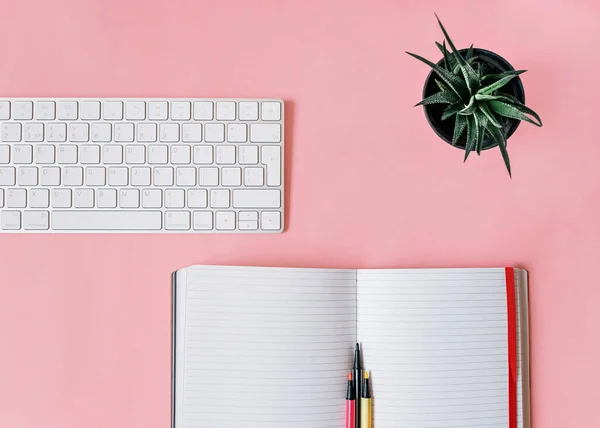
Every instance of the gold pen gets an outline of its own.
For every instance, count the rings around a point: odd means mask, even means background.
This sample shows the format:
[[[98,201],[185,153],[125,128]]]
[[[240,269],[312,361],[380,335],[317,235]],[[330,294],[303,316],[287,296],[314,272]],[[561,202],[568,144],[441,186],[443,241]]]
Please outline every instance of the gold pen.
[[[365,370],[361,388],[360,409],[360,428],[371,428],[372,424],[372,397],[369,388],[369,372]]]

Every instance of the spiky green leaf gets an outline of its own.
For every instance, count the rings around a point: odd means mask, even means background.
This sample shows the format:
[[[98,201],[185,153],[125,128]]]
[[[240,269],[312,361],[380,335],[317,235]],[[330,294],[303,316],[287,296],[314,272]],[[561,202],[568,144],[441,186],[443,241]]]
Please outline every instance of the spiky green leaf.
[[[457,113],[461,110],[462,110],[463,106],[462,102],[458,102],[449,106],[447,106],[443,113],[441,117],[441,120],[446,120],[451,117],[457,115]]]
[[[493,112],[491,112],[487,104],[488,103],[479,103],[479,108],[486,117],[490,123],[494,126],[498,128],[502,128],[503,126],[500,122],[495,116]]]
[[[486,116],[477,109],[474,113],[474,117],[476,121],[478,128],[478,137],[475,148],[478,155],[480,155],[485,135],[486,131],[487,125],[488,120]]]
[[[506,167],[510,177],[512,178],[511,169],[508,152],[506,146],[506,139],[502,130],[492,127],[488,129],[492,137],[499,147]]]
[[[455,93],[448,91],[443,91],[434,94],[426,98],[417,104],[416,106],[424,105],[439,104],[452,104],[456,103],[460,101],[459,97]]]
[[[500,96],[486,95],[479,94],[475,94],[475,99],[478,101],[483,101],[496,100],[500,98]]]
[[[484,75],[481,79],[483,83],[483,81],[492,80],[497,80],[507,76],[515,75],[516,76],[520,75],[526,72],[528,70],[512,70],[497,74],[490,74]]]
[[[443,54],[444,62],[444,66],[448,71],[452,71],[454,67],[454,63],[452,62],[451,61],[451,57],[448,52],[444,40],[443,44],[441,44],[437,41],[436,44],[442,53]]]
[[[475,116],[467,116],[467,140],[465,148],[465,154],[464,161],[465,163],[470,153],[473,149],[478,139],[478,135],[479,129],[476,120]]]
[[[434,79],[435,82],[438,87],[441,91],[450,91],[450,90],[444,83],[437,79]]]
[[[428,65],[435,71],[438,75],[450,88],[454,92],[463,99],[467,99],[469,95],[469,91],[464,81],[457,76],[448,71],[434,63],[416,54],[406,52],[407,54]]]
[[[507,84],[512,80],[518,76],[516,75],[508,75],[493,83],[487,86],[480,88],[477,92],[478,94],[485,95],[490,95],[494,92],[498,90]]]
[[[465,81],[470,92],[470,93],[474,93],[478,91],[481,85],[477,75],[471,65],[466,62],[459,50],[458,51],[436,13],[435,16],[444,35],[449,44],[455,59],[459,65]]]
[[[466,57],[465,57],[467,62],[473,58],[473,53],[474,45],[472,44],[467,52]]]
[[[473,113],[477,107],[477,105],[475,102],[475,98],[473,95],[470,99],[469,103],[461,110],[460,110],[458,114],[460,115],[464,115],[468,116],[473,114]]]
[[[534,117],[540,124],[534,123],[535,125],[540,127],[543,125],[540,116],[533,110],[523,104],[516,98],[510,95],[506,94],[502,96],[501,95],[498,101],[506,102],[508,104],[512,105],[523,113],[528,114]]]
[[[467,126],[468,121],[466,116],[456,116],[456,118],[453,135],[452,145],[455,146],[462,135],[464,131]]]
[[[502,116],[509,118],[526,121],[539,127],[543,126],[541,120],[537,114],[530,109],[524,106],[519,106],[502,101],[489,101],[488,104],[491,110]],[[532,115],[538,122],[531,119],[527,114]]]

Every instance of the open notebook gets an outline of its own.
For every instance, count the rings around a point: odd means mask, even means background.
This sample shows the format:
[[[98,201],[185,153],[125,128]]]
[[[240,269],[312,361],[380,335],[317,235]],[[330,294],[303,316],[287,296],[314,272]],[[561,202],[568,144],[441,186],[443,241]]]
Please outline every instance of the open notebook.
[[[341,428],[344,424],[346,379],[352,364],[354,344],[360,342],[363,350],[364,368],[370,371],[373,400],[373,428],[447,428],[451,427],[504,428],[529,428],[529,395],[527,305],[527,272],[511,268],[481,269],[412,269],[352,270],[193,266],[173,274],[173,428]]]

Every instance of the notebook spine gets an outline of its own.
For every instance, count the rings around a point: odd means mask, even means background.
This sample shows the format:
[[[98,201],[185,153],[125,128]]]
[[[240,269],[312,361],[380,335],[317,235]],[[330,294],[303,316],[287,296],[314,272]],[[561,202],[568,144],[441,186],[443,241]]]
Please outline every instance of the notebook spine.
[[[171,428],[175,428],[175,399],[176,387],[175,382],[176,376],[175,372],[176,352],[176,300],[177,280],[176,282],[177,275],[177,271],[174,271],[171,278],[172,284],[172,335],[171,340],[172,344],[171,363],[171,389],[172,387],[171,396]]]

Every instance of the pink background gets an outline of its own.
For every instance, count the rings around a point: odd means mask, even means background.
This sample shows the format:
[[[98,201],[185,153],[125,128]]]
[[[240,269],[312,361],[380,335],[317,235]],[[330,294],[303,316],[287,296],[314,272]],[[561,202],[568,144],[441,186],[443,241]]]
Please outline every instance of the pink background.
[[[287,229],[284,234],[261,236],[93,235],[0,235],[0,427],[88,428],[169,427],[170,413],[170,272],[193,263],[359,267],[521,266],[529,269],[531,284],[533,415],[535,428],[600,427],[597,405],[600,395],[600,293],[598,265],[600,250],[600,143],[597,134],[600,6],[596,0],[408,1],[164,1],[2,0],[0,22],[0,92],[3,96],[236,97],[282,97],[286,102],[286,139]],[[442,40],[433,12],[437,11],[459,46],[475,45],[499,52],[516,67],[530,70],[523,77],[528,105],[539,112],[546,125],[541,129],[523,123],[509,144],[514,179],[509,179],[497,149],[462,163],[462,152],[441,142],[428,127],[421,109],[415,109],[428,68],[403,53],[406,49],[438,60],[434,40]]]

